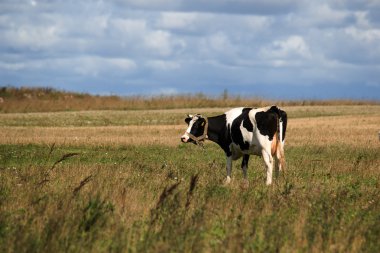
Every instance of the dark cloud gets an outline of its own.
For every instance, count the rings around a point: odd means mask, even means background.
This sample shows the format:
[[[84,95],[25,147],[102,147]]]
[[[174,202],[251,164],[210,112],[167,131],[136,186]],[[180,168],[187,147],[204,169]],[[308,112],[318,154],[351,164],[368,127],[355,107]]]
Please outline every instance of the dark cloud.
[[[252,1],[238,0],[225,0],[217,1],[219,0],[207,1],[207,2],[199,0],[194,1],[183,1],[182,9],[187,11],[210,12],[222,13],[241,14],[253,14],[257,15],[280,14],[284,14],[289,13],[295,11],[298,7],[301,1],[279,0],[256,0]]]
[[[191,1],[183,0],[150,0],[152,1],[144,0],[121,0],[115,2],[118,6],[155,11],[170,11],[193,12],[227,13],[232,14],[258,14],[262,15],[275,14],[282,14],[291,12],[297,9],[304,1],[302,0],[295,1],[289,0],[254,0],[250,1],[242,0],[210,0],[206,1],[202,0],[195,0]]]

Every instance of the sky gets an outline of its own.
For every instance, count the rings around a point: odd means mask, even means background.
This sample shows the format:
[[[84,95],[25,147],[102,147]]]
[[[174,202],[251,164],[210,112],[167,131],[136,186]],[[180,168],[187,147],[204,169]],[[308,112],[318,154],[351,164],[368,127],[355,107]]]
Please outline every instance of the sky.
[[[215,97],[227,90],[230,94],[278,99],[369,99],[380,100],[380,0],[134,0],[82,1],[66,0],[0,0],[0,86],[38,86],[103,95],[167,95],[204,93]]]

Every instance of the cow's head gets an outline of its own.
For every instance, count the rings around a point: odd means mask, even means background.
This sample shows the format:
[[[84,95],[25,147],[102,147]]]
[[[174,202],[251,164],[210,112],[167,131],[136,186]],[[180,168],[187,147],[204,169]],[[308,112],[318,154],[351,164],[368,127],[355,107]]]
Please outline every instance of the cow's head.
[[[185,120],[185,121],[188,125],[188,127],[186,131],[182,137],[181,136],[181,141],[185,143],[186,143],[190,142],[195,144],[199,144],[200,141],[204,141],[207,137],[207,127],[208,123],[206,118],[202,117],[202,115],[198,114],[196,115],[188,115],[188,116]]]

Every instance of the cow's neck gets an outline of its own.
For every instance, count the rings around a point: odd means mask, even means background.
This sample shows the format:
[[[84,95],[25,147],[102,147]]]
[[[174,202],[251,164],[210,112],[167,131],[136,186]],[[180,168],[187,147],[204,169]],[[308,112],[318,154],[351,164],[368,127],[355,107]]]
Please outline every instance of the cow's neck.
[[[221,115],[213,117],[208,117],[208,129],[207,133],[208,135],[208,139],[216,143],[220,144],[221,140],[221,135],[224,131],[223,132],[223,128],[225,128],[225,115]]]

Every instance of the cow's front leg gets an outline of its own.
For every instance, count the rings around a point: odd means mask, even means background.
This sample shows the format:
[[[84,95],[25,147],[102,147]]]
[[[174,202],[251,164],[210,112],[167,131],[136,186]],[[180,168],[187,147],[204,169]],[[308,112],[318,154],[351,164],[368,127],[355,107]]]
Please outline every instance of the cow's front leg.
[[[264,148],[262,151],[262,156],[265,163],[266,167],[267,174],[266,185],[270,185],[272,184],[272,180],[273,164],[273,158],[270,152],[267,152]]]
[[[249,157],[249,155],[244,155],[243,157],[241,166],[243,174],[243,183],[242,187],[244,188],[248,188],[249,184],[247,177],[247,172]]]
[[[247,172],[249,157],[249,155],[244,155],[243,157],[241,166],[243,174],[244,179],[247,179]]]
[[[231,178],[232,164],[232,156],[230,155],[231,156],[227,156],[227,160],[226,165],[227,176],[225,182],[225,184],[229,184],[231,182]]]

